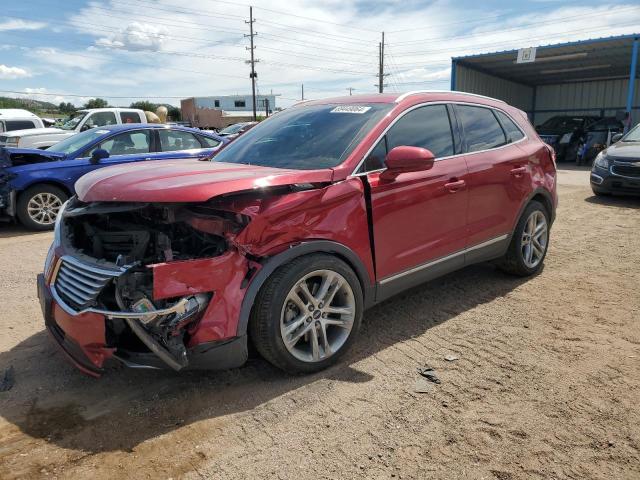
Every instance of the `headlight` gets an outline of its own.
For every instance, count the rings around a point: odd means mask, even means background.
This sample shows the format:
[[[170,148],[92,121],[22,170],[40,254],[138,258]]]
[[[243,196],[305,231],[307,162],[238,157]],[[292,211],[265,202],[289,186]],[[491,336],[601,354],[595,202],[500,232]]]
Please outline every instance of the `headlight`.
[[[595,160],[594,165],[604,169],[608,169],[609,165],[609,161],[605,151],[601,151],[597,156]]]
[[[9,146],[18,146],[18,145],[20,138],[21,137],[8,137],[6,141],[6,145]]]
[[[61,245],[61,227],[60,225],[66,208],[69,201],[66,201],[60,208],[56,217],[54,231],[54,241],[52,245],[57,246]]]

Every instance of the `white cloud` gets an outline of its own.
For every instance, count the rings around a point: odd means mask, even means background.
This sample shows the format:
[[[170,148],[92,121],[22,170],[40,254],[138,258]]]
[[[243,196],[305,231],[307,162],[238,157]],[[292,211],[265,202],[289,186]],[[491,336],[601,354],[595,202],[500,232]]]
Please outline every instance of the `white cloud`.
[[[108,37],[104,37],[100,38],[96,41],[96,45],[104,47],[123,49],[131,51],[157,51],[161,50],[168,34],[166,29],[161,26],[155,26],[147,23],[135,22],[131,22],[120,32]]]
[[[13,19],[9,18],[0,22],[0,32],[4,31],[21,30],[38,30],[44,28],[47,24],[42,22],[28,21],[23,20],[19,19]]]
[[[40,68],[48,68],[55,73],[64,75],[68,77],[73,71],[82,70],[86,70],[95,71],[109,60],[106,56],[92,54],[88,55],[85,51],[67,51],[49,47],[36,48],[28,49],[26,55],[36,61]]]
[[[0,64],[0,79],[14,79],[30,77],[32,75],[28,71],[22,68],[17,67],[13,67],[7,66],[3,64]]]

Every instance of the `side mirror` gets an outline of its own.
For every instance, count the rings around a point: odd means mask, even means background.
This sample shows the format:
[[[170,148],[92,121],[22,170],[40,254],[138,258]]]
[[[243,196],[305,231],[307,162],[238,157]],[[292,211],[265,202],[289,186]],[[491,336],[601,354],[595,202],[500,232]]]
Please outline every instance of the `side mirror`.
[[[612,136],[611,141],[612,144],[618,142],[624,135],[625,134],[619,133]]]
[[[103,149],[97,149],[92,152],[91,157],[91,163],[93,164],[97,164],[102,160],[107,158],[110,156],[109,152]]]
[[[381,177],[389,180],[393,180],[401,173],[430,170],[433,167],[435,158],[434,154],[429,150],[424,148],[412,146],[397,146],[388,153],[385,160],[385,164],[387,168],[381,175]]]

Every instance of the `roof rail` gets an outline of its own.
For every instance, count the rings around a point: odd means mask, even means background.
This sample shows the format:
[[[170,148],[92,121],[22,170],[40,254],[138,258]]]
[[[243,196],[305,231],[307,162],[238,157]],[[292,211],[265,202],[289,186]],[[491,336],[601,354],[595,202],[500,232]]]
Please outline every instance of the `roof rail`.
[[[415,90],[403,94],[396,98],[395,103],[399,103],[406,98],[412,95],[424,93],[438,93],[457,94],[477,97],[505,103],[505,101],[498,99],[482,95],[471,93],[457,91],[445,90]]]

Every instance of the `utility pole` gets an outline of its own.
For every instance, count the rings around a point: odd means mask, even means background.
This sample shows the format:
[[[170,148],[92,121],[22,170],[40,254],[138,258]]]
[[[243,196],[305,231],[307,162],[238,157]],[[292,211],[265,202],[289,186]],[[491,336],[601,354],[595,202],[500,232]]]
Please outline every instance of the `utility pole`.
[[[253,116],[253,120],[256,121],[257,119],[256,90],[256,82],[257,74],[255,71],[255,64],[260,60],[254,59],[254,52],[255,48],[254,43],[254,37],[258,34],[253,32],[253,23],[256,21],[253,19],[252,8],[250,5],[250,20],[244,23],[249,24],[250,28],[250,34],[248,35],[245,34],[244,37],[250,37],[250,47],[244,47],[248,50],[250,50],[250,61],[246,61],[245,63],[251,63],[251,71],[250,75],[252,86],[252,96]]]
[[[357,89],[353,88],[355,87],[348,87],[347,90],[349,91],[349,95],[352,96],[352,91]]]
[[[379,81],[378,83],[379,93],[383,93],[384,87],[384,77],[386,76],[384,72],[384,58],[385,36],[383,31],[382,33],[382,38],[379,44]]]
[[[301,100],[304,101],[304,84],[301,84]]]

